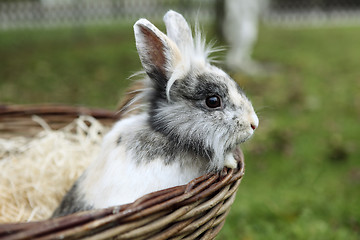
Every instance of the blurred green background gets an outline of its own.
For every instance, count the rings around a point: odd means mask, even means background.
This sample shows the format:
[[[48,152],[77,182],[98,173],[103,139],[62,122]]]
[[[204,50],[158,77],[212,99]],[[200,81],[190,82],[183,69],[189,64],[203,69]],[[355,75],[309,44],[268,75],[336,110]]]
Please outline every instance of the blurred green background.
[[[246,159],[246,173],[227,221],[218,239],[360,239],[360,49],[360,27],[316,27],[288,28],[263,25],[253,55],[270,73],[252,77],[237,73],[231,74],[246,91],[259,115],[260,125],[253,138],[242,146]],[[0,32],[0,104],[58,103],[115,109],[124,89],[132,80],[126,79],[133,73],[141,69],[135,46],[131,23],[69,28],[58,28],[43,30],[12,30]],[[208,24],[205,28],[209,39],[218,39],[212,26]],[[217,45],[225,44],[218,40]]]

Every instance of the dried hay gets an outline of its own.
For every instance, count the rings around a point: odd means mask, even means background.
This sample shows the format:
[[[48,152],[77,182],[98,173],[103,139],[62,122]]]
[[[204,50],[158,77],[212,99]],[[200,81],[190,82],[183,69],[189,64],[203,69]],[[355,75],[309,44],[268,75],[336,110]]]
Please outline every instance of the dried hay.
[[[80,117],[67,126],[59,130],[52,130],[41,118],[34,116],[33,120],[39,123],[44,129],[33,138],[15,137],[8,139],[0,139],[0,223],[41,220],[50,217],[53,211],[57,206],[65,193],[71,186],[98,152],[100,148],[101,140],[107,129],[93,117],[85,116]]]

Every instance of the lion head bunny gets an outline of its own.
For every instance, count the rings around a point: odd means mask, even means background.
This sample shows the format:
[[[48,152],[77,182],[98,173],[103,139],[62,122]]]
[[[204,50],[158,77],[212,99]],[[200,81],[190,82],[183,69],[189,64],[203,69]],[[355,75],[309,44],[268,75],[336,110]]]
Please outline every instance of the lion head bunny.
[[[154,191],[188,183],[193,179],[209,172],[220,171],[224,167],[235,168],[237,164],[232,154],[237,145],[250,138],[260,123],[251,104],[240,87],[222,70],[210,64],[208,56],[212,51],[207,45],[198,32],[192,38],[192,31],[183,16],[173,11],[168,11],[164,17],[167,36],[146,19],[140,19],[135,23],[134,28],[137,50],[146,75],[141,81],[134,97],[127,102],[126,108],[130,110],[141,107],[140,111],[119,120],[104,138],[100,154],[76,182],[64,198],[53,216],[60,216],[83,210],[102,208],[129,203],[146,194]]]

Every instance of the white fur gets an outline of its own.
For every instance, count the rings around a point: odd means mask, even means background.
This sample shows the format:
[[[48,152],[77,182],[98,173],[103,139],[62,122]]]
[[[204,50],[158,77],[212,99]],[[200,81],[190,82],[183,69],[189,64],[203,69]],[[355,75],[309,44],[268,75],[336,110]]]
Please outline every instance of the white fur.
[[[110,132],[105,136],[101,152],[99,156],[86,171],[80,184],[80,188],[86,202],[95,208],[103,208],[132,202],[138,198],[148,193],[171,187],[185,184],[202,174],[198,169],[180,165],[180,161],[165,165],[166,160],[159,158],[137,164],[135,160],[135,153],[128,149],[122,144],[116,147],[116,142],[119,135],[125,136],[133,134],[135,130],[140,132],[142,128],[146,128],[147,122],[147,114],[144,113],[140,115],[136,115],[118,122]]]
[[[224,167],[225,166],[229,168],[233,169],[237,167],[237,162],[234,157],[233,153],[228,153],[225,157]]]
[[[193,52],[194,47],[194,43],[192,35],[192,32],[190,27],[182,15],[174,11],[170,10],[165,15],[163,19],[165,23],[166,26],[167,36],[174,41],[179,48],[183,55],[188,56]]]
[[[213,48],[213,44],[206,44],[206,41],[198,27],[195,28],[195,36],[193,39],[191,28],[186,21],[182,15],[174,11],[171,10],[166,13],[164,17],[164,21],[166,26],[167,34],[170,40],[174,41],[176,45],[179,49],[183,57],[181,65],[184,66],[183,71],[187,72],[196,66],[196,68],[203,68],[210,67],[211,58],[209,58],[210,54],[224,50],[221,48]]]

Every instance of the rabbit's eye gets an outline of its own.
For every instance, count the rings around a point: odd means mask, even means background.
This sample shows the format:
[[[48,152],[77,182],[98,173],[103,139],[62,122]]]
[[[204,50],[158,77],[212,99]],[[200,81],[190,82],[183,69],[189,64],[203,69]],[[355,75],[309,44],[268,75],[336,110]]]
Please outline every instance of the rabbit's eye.
[[[219,96],[213,95],[214,96],[210,96],[206,98],[206,105],[210,108],[217,108],[221,106],[221,100]]]

